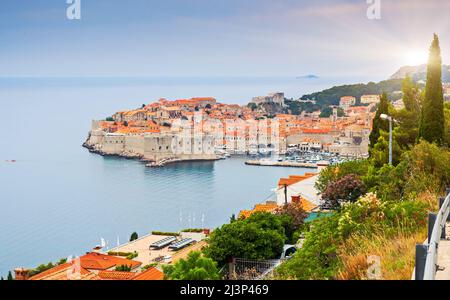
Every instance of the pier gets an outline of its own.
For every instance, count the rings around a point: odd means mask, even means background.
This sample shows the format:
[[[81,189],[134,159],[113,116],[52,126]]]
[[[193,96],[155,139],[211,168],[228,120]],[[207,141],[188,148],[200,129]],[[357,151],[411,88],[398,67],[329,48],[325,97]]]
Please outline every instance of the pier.
[[[274,161],[254,160],[250,160],[245,162],[246,165],[259,166],[265,166],[284,167],[288,167],[309,168],[314,169],[318,168],[317,164],[313,163],[306,163],[298,162],[284,161],[280,162],[278,161]]]

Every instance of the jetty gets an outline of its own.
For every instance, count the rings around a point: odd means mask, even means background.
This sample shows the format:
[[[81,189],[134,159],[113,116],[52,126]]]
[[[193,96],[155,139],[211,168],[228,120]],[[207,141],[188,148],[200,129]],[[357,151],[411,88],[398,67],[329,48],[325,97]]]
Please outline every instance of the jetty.
[[[199,162],[216,161],[221,159],[220,157],[199,159],[201,158],[193,159],[191,159],[175,157],[168,157],[170,158],[166,158],[156,161],[152,161],[146,160],[146,167],[155,168],[163,167],[168,164],[180,162]]]
[[[298,162],[284,161],[280,162],[278,161],[258,160],[249,160],[245,162],[246,165],[259,166],[264,166],[285,167],[289,167],[308,168],[315,169],[319,166],[315,163],[306,163]]]

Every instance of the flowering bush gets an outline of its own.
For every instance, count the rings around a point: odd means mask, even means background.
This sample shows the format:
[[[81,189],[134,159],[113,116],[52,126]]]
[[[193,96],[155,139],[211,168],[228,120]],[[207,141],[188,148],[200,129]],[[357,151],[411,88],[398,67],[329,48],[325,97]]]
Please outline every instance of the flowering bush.
[[[322,195],[323,200],[325,205],[333,209],[339,209],[342,202],[355,202],[359,197],[365,193],[366,189],[364,184],[358,177],[353,174],[349,174],[338,180],[329,183],[325,191]]]
[[[359,199],[354,203],[343,206],[338,222],[338,232],[342,237],[346,237],[354,232],[367,233],[372,233],[376,231],[383,232],[389,235],[389,231],[394,228],[409,231],[424,225],[427,217],[427,203],[416,201],[388,202],[382,201],[373,193],[369,193]]]
[[[338,230],[341,236],[347,236],[351,232],[355,230],[364,230],[364,227],[369,227],[382,221],[385,217],[383,210],[386,206],[386,204],[378,199],[376,195],[372,193],[369,193],[364,196],[359,198],[354,204],[348,204],[343,206],[343,210],[338,222]]]

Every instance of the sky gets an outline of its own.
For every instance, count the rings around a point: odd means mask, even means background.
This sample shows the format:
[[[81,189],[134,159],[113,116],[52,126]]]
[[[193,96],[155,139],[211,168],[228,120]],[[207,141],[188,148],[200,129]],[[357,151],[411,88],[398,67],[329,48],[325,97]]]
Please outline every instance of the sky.
[[[403,65],[425,63],[428,49],[434,32],[440,35],[444,61],[449,63],[450,39],[450,19],[448,15],[450,0],[381,0],[381,20],[371,20],[367,18],[368,2],[377,0],[187,0],[81,0],[81,20],[69,20],[66,16],[67,0],[1,0],[0,5],[0,77],[32,76],[53,77],[66,76],[86,77],[107,76],[299,76],[310,74],[321,76],[372,76],[376,78],[387,78]]]

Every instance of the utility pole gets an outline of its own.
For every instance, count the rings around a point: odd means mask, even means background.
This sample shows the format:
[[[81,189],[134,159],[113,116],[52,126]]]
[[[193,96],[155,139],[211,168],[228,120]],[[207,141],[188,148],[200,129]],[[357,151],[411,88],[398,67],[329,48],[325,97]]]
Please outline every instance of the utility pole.
[[[285,205],[289,204],[288,203],[287,188],[287,184],[285,184],[284,187],[285,201]]]

